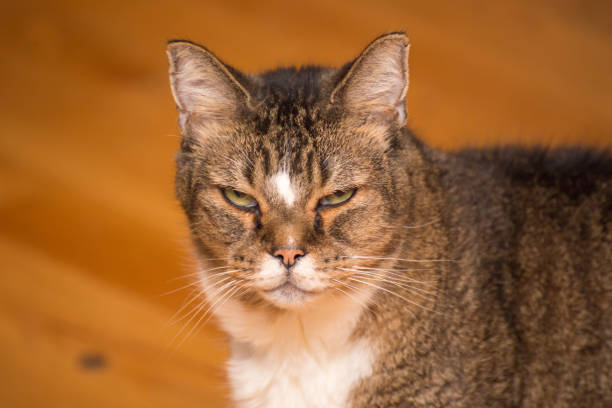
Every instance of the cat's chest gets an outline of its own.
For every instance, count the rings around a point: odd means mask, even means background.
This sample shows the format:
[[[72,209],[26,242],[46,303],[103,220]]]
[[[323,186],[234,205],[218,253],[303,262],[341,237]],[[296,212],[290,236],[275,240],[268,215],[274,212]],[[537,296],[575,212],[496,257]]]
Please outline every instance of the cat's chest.
[[[337,351],[330,352],[321,348],[317,350],[307,349],[292,352],[272,350],[246,355],[239,352],[234,354],[229,363],[229,375],[233,390],[234,399],[239,407],[299,408],[304,407],[346,407],[350,392],[360,379],[371,375],[373,355],[368,344],[363,341],[353,343]]]

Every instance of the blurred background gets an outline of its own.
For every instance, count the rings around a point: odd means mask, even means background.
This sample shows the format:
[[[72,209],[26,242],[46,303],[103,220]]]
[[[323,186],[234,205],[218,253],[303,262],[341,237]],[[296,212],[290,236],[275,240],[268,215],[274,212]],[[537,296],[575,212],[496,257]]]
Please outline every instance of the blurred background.
[[[181,37],[205,44],[226,62],[249,73],[284,65],[316,63],[338,66],[355,57],[370,40],[381,33],[403,29],[411,36],[411,87],[408,94],[409,124],[428,143],[444,149],[505,143],[612,145],[612,2],[569,0],[541,1],[516,0],[422,1],[390,0],[364,1],[120,1],[88,2],[72,0],[36,1],[0,1],[0,32],[3,38],[0,86],[0,407],[227,407],[223,363],[227,355],[226,339],[213,322],[190,333],[192,325],[172,318],[189,294],[184,276],[194,271],[185,221],[173,194],[173,155],[179,143],[175,109],[168,86],[165,41]]]

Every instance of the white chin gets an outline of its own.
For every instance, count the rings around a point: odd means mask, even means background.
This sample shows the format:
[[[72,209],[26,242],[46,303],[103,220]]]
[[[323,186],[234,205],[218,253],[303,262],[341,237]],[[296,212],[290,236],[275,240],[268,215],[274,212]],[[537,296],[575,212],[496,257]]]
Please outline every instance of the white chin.
[[[279,308],[289,309],[298,308],[309,302],[315,295],[315,293],[303,291],[290,282],[286,282],[286,283],[274,289],[263,292],[263,297]]]

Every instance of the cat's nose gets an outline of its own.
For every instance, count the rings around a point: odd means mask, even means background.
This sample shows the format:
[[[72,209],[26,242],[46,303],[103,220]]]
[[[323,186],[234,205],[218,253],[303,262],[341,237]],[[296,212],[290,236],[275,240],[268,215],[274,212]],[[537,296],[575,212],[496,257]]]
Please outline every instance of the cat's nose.
[[[278,248],[273,251],[272,254],[275,257],[279,258],[288,269],[295,264],[297,258],[305,255],[304,251],[298,248]]]

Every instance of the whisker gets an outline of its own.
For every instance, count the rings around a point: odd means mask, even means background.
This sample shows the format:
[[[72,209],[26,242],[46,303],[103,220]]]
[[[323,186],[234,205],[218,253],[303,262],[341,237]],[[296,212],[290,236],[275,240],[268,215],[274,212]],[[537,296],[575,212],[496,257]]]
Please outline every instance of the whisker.
[[[189,319],[174,336],[167,347],[171,347],[177,339],[184,331],[188,326],[189,324],[198,314],[204,308],[206,304],[206,299],[202,299],[200,303],[184,316],[179,319],[176,323],[183,320],[189,316],[192,316]]]
[[[232,257],[226,257],[224,258],[198,258],[199,260],[204,261],[216,261],[227,260],[231,260],[234,258]]]
[[[219,276],[244,270],[244,268],[239,268],[231,270],[227,271],[223,271],[218,273],[215,273],[208,275],[210,277]],[[180,278],[184,279],[195,276],[200,276],[207,273],[207,271],[198,271],[200,272],[191,273],[193,274],[184,275]],[[175,278],[175,279],[179,279],[179,278]]]
[[[363,256],[343,256],[340,258],[359,259],[364,259],[387,260],[392,260],[406,262],[457,262],[456,260],[440,259],[407,259],[391,257],[385,257]]]
[[[397,280],[421,284],[426,285],[431,285],[438,281],[436,280],[422,281],[409,277],[404,274],[395,271],[390,269],[366,268],[353,266],[352,268],[336,267],[336,269],[346,271],[351,271],[355,272],[360,271],[365,271],[373,273],[378,273],[382,276],[388,276],[392,277]],[[421,269],[424,270],[433,270],[431,269]]]
[[[200,290],[196,289],[192,290],[192,291],[185,302],[179,309],[178,311],[173,314],[169,320],[165,325],[166,326],[177,323],[186,318],[198,310],[198,307],[202,306],[205,301],[201,302],[198,306],[190,311],[180,318],[177,319],[178,315],[188,306],[193,303],[194,300],[198,299],[204,290],[213,288],[232,278],[230,277],[226,277],[215,281]],[[202,280],[198,280],[186,286],[194,286],[202,283]],[[226,272],[222,272],[224,273],[213,274],[211,278],[226,274]],[[236,271],[227,271],[227,273],[234,272]]]
[[[438,217],[437,219],[433,219],[430,221],[426,222],[422,224],[406,225],[385,225],[384,228],[387,229],[416,229],[421,228],[438,223],[440,220]]]
[[[173,324],[177,323],[185,319],[194,313],[198,313],[198,308],[206,303],[206,299],[202,299],[204,300],[195,308],[190,311],[180,318],[171,323]],[[199,293],[200,295],[205,290],[214,288],[219,285],[231,279],[231,277],[227,277],[214,282],[213,282],[202,289]],[[217,288],[217,290],[213,296],[219,293],[220,289]],[[188,305],[184,305],[179,311],[185,308]],[[198,298],[197,294],[194,298]],[[199,280],[198,283],[202,283]],[[194,302],[192,301],[187,304]]]
[[[211,279],[211,281],[210,282],[206,282],[206,286],[203,286],[202,291],[204,292],[207,290],[214,288],[222,283],[226,282],[234,278],[231,276],[226,276],[226,277],[216,280]],[[217,292],[214,293],[213,296],[216,296]]]
[[[160,297],[169,295],[180,291],[185,289],[196,285],[199,284],[199,281],[196,281],[191,283],[172,290],[166,292],[162,294],[158,295]]]
[[[195,313],[196,315],[201,308],[205,307],[206,301],[205,297],[200,297],[196,296],[193,300],[200,299],[200,302],[192,309],[179,318],[178,316],[172,321],[167,324],[171,325],[176,324],[184,320]],[[187,323],[189,323],[190,319]],[[188,303],[192,303],[192,300],[191,302]]]
[[[199,270],[196,272],[179,276],[172,278],[167,281],[168,282],[174,281],[179,279],[183,279],[194,276],[220,269],[229,268],[233,267],[229,265],[225,265],[227,266],[221,266],[208,269],[204,270]]]
[[[384,281],[397,283],[401,285],[405,285],[406,288],[411,288],[424,293],[432,295],[436,293],[412,286],[406,284],[404,280],[399,279],[387,276],[386,275],[374,272],[365,271],[351,270],[355,273],[361,275],[372,276]],[[413,283],[419,283],[421,282],[415,281],[407,281]],[[347,270],[346,268],[342,270]]]
[[[356,298],[356,297],[349,293],[341,289],[336,286],[333,286],[333,288],[343,293],[355,302],[363,307],[367,309],[369,306],[362,301]],[[339,284],[341,284],[345,286],[346,287],[350,287],[341,281],[333,278],[331,278],[331,280]]]
[[[221,272],[217,273],[211,274],[206,278],[215,278],[226,275],[235,273],[236,272],[244,271],[244,268],[239,268],[241,269],[237,269],[226,271]]]
[[[179,344],[177,344],[176,349],[180,348],[180,347],[191,335],[200,325],[202,321],[213,309],[218,303],[221,299],[224,299],[223,304],[237,292],[241,287],[233,287],[227,291],[222,295],[211,305],[205,311],[191,329],[183,338]],[[208,321],[211,316],[212,316],[212,312],[210,314],[204,323],[204,326]]]
[[[227,277],[211,283],[201,290],[200,289],[199,294],[202,294],[204,290],[212,289],[221,284],[233,278]],[[206,301],[205,297],[202,302],[198,306],[187,313],[179,319],[173,322],[173,324],[185,319],[191,315],[195,312],[197,312],[198,307],[202,306]],[[217,288],[214,295],[218,294],[221,289]],[[185,308],[188,305],[184,305],[179,311]],[[196,298],[200,297],[197,294],[195,297]],[[193,302],[191,300],[188,304]],[[202,282],[197,282],[200,283]]]
[[[401,228],[410,229],[415,229],[420,228],[434,224],[439,222],[440,221],[439,217],[438,219],[434,219],[430,221],[423,224],[407,226],[401,226]]]
[[[349,288],[355,291],[355,292],[359,292],[363,290],[362,289],[354,285],[349,284],[348,282],[340,281],[339,282],[341,283],[348,288]]]
[[[362,274],[358,274],[364,279],[373,279],[382,282],[388,283],[397,287],[405,289],[409,291],[414,295],[419,297],[425,300],[431,301],[435,301],[436,293],[431,292],[408,285],[400,283],[390,280],[382,278],[382,280],[380,276],[374,275]],[[419,292],[423,292],[425,294],[417,293]]]
[[[218,310],[229,300],[236,295],[241,295],[249,290],[249,288],[242,288],[238,286],[235,287],[239,290],[233,290],[233,292],[228,296],[225,299],[222,303],[215,306],[214,303],[210,308],[210,314],[208,309],[205,314],[209,313],[209,316],[205,322],[202,324],[205,325],[208,321],[214,314]]]
[[[177,322],[173,320],[187,307],[191,304],[197,299],[201,297],[202,293],[202,292],[196,289],[193,289],[190,294],[181,306],[168,320],[164,325],[164,327],[166,327],[173,324]],[[177,320],[180,321],[181,319]]]
[[[199,312],[203,310],[206,304],[206,300],[205,300],[199,304],[197,308],[194,309],[195,313],[191,312],[187,315],[191,315],[193,313],[193,316],[185,323],[181,329],[173,338],[170,343],[170,346],[172,346],[180,335],[189,325],[199,313]],[[234,281],[230,281],[224,285],[217,291],[215,295],[224,291],[234,283]],[[182,344],[184,340],[180,343]]]
[[[357,299],[357,298],[347,292],[336,286],[333,287],[333,288],[346,296],[351,300],[358,304],[360,306],[364,308],[365,309],[369,307],[364,303],[358,300]]]
[[[430,271],[435,270],[437,269],[431,268],[403,268],[399,269],[395,268],[379,268],[356,265],[353,265],[354,268],[358,268],[363,269],[381,271],[403,272],[420,271]]]
[[[353,277],[349,277],[348,279],[352,281],[358,282],[375,288],[386,292],[403,300],[410,304],[412,304],[421,308],[428,311],[436,313],[434,310],[419,304],[408,299],[392,291],[378,285],[373,284],[373,283],[357,279]],[[412,313],[415,318],[417,316],[413,313]]]

